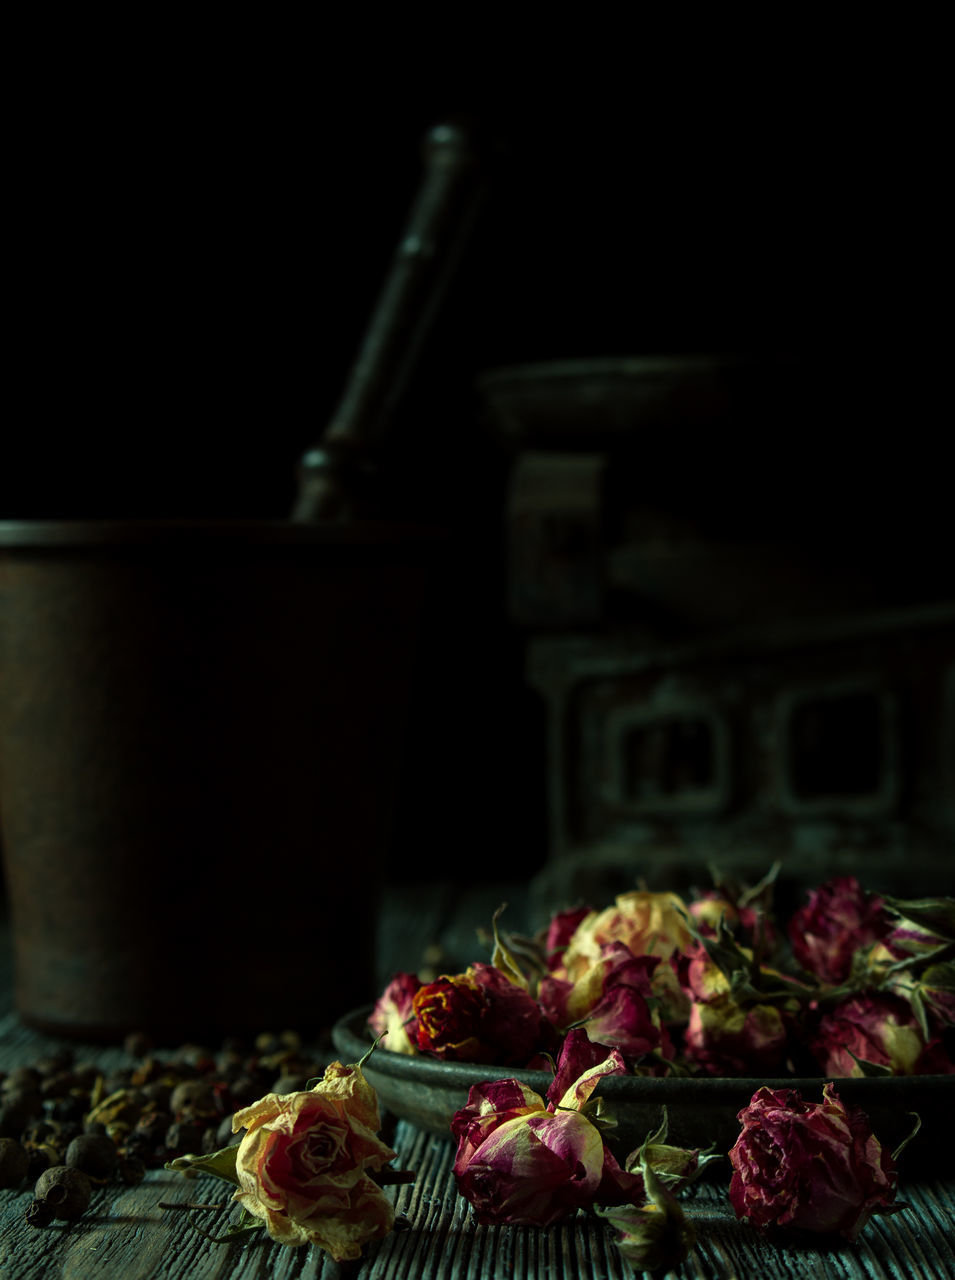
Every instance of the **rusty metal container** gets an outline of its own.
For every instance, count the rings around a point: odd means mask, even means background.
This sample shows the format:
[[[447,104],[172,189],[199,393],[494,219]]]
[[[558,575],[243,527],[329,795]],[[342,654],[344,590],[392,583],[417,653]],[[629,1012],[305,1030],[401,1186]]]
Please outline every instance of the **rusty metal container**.
[[[415,636],[432,543],[426,532],[394,526],[133,522],[0,524],[0,821],[14,942],[17,1009],[26,1022],[57,1033],[101,1039],[139,1028],[167,1041],[223,1033],[319,1027],[373,993],[375,919],[409,695]]]

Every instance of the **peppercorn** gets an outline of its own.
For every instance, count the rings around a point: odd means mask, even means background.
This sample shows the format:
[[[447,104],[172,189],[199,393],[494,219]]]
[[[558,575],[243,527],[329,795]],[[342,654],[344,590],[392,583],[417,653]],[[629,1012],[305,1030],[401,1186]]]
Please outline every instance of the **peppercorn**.
[[[166,1147],[178,1153],[196,1152],[201,1144],[203,1130],[195,1123],[175,1121],[167,1130],[164,1139]]]
[[[217,1076],[222,1080],[230,1081],[241,1075],[245,1069],[245,1057],[242,1053],[224,1050],[217,1055],[215,1066]]]
[[[262,1055],[271,1055],[284,1052],[297,1051],[301,1048],[301,1039],[297,1032],[287,1030],[278,1034],[263,1032],[255,1038],[255,1047],[257,1052]]]
[[[10,1137],[2,1137],[0,1141],[0,1188],[11,1188],[17,1186],[26,1176],[28,1169],[28,1154],[19,1141]]]
[[[28,1124],[38,1113],[36,1109],[28,1103],[20,1100],[12,1101],[8,1098],[0,1108],[0,1137],[18,1138]]]
[[[188,1043],[181,1046],[172,1060],[171,1064],[178,1073],[184,1078],[194,1078],[205,1073],[214,1066],[214,1060],[209,1050],[205,1047],[197,1044]]]
[[[173,1086],[163,1079],[148,1082],[143,1086],[141,1091],[146,1103],[168,1111]]]
[[[141,1058],[146,1056],[154,1046],[147,1035],[141,1031],[128,1033],[124,1041],[124,1051],[132,1057]]]
[[[1,1086],[4,1093],[17,1089],[26,1089],[30,1091],[37,1091],[39,1087],[41,1078],[39,1073],[34,1068],[27,1066],[21,1066],[12,1069],[4,1078]]]
[[[200,1152],[205,1155],[211,1155],[218,1151],[222,1145],[218,1141],[218,1131],[217,1127],[213,1125],[208,1127],[203,1130],[200,1144]]]
[[[89,1206],[92,1188],[89,1178],[80,1169],[59,1165],[46,1170],[38,1179],[35,1189],[35,1198],[45,1203],[57,1219],[71,1221],[80,1217]]]
[[[86,1102],[83,1097],[73,1093],[69,1093],[64,1096],[57,1096],[50,1107],[49,1114],[57,1121],[74,1123],[78,1125],[82,1123],[86,1109]]]
[[[107,1135],[81,1134],[72,1140],[66,1150],[65,1165],[79,1169],[94,1180],[107,1180],[116,1169],[118,1158],[116,1147]]]
[[[74,1074],[70,1069],[46,1075],[43,1079],[40,1086],[40,1091],[43,1098],[56,1100],[68,1096],[75,1087],[77,1082]]]
[[[143,1112],[127,1141],[134,1137],[147,1140],[154,1144],[158,1144],[164,1140],[166,1132],[174,1119],[170,1112],[161,1110],[148,1110]]]
[[[105,1098],[128,1088],[131,1082],[132,1072],[125,1069],[116,1069],[105,1074],[103,1080],[103,1097]]]
[[[234,1109],[239,1110],[257,1101],[267,1091],[260,1082],[250,1075],[245,1074],[232,1082],[230,1092]]]
[[[193,1114],[202,1115],[214,1115],[217,1110],[213,1083],[204,1080],[194,1079],[180,1082],[172,1091],[169,1101],[169,1108],[177,1117],[188,1110]]]
[[[73,1060],[73,1051],[64,1045],[46,1057],[39,1060],[34,1064],[36,1071],[42,1076],[52,1075],[69,1068]]]

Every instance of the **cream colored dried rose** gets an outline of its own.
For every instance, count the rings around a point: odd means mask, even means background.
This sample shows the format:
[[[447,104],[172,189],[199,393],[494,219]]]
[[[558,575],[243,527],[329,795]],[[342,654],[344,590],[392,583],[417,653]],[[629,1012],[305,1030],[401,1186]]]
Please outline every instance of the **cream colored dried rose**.
[[[670,892],[654,893],[643,891],[634,891],[618,895],[614,905],[600,912],[592,912],[581,921],[572,935],[564,955],[564,966],[570,979],[575,980],[599,958],[602,946],[609,942],[623,942],[634,955],[655,955],[667,960],[674,952],[686,950],[694,941],[689,926],[689,909],[678,895]]]
[[[234,1115],[232,1131],[247,1130],[238,1148],[235,1171],[239,1186],[233,1197],[251,1214],[263,1220],[271,1237],[284,1245],[316,1244],[338,1261],[359,1258],[364,1242],[386,1235],[394,1223],[393,1203],[366,1171],[380,1171],[396,1154],[377,1136],[380,1120],[377,1097],[358,1067],[332,1062],[315,1088],[284,1095],[270,1094]]]
[[[623,943],[634,956],[652,955],[667,961],[675,953],[687,950],[694,942],[689,923],[689,910],[681,897],[671,892],[632,891],[618,896],[614,905],[600,912],[592,912],[580,922],[570,939],[563,956],[563,968],[568,979],[575,982],[598,962],[606,943]],[[669,964],[660,964],[654,972],[651,984],[653,992],[661,1001],[661,1012],[666,1021],[680,1020],[688,1014],[688,1002]]]

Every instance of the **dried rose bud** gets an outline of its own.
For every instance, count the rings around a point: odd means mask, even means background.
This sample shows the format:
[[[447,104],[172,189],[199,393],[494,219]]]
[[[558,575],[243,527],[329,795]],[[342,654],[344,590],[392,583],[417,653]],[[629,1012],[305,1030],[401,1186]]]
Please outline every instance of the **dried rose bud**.
[[[824,983],[837,985],[849,978],[854,956],[860,949],[885,937],[891,927],[882,899],[865,891],[854,877],[837,877],[825,883],[810,894],[808,903],[796,911],[789,921],[788,932],[796,960],[806,970]]]
[[[546,1106],[542,1098],[516,1079],[498,1080],[471,1086],[467,1105],[452,1118],[451,1131],[458,1142],[453,1169],[460,1193],[471,1203],[479,1223],[546,1226],[582,1208],[644,1200],[642,1178],[622,1170],[603,1142],[601,1133],[582,1111],[600,1079],[606,1074],[619,1074],[624,1066],[619,1052],[614,1051],[605,1061],[589,1068],[579,1079],[572,1081],[561,1097]]]
[[[523,1066],[538,1052],[555,1052],[560,1038],[534,998],[494,966],[479,963],[471,966],[466,973],[442,978],[419,989],[414,997],[413,1008],[417,1023],[417,1048],[448,1060]]]
[[[413,1006],[414,997],[422,985],[415,975],[402,972],[395,975],[388,984],[376,1003],[368,1021],[369,1026],[376,1036],[386,1036],[382,1046],[390,1052],[412,1055],[418,1052],[416,1041],[417,1030]]]
[[[687,1257],[695,1238],[694,1231],[673,1194],[655,1177],[651,1169],[643,1169],[649,1202],[642,1206],[627,1205],[618,1208],[598,1209],[598,1213],[617,1229],[616,1247],[622,1256],[636,1272],[645,1271],[661,1274],[677,1268]]]
[[[542,1007],[552,1022],[564,1028],[584,1022],[591,1041],[619,1048],[628,1060],[635,1061],[654,1051],[668,1059],[673,1057],[673,1046],[655,1005],[653,985],[654,975],[662,961],[655,955],[634,956],[624,944],[616,942],[603,945],[598,960],[573,983],[554,976],[546,977],[541,983],[539,997]]]
[[[468,1106],[456,1114],[452,1122],[452,1132],[459,1142],[454,1168],[459,1190],[472,1205],[479,1222],[546,1226],[593,1203],[603,1176],[604,1145],[600,1133],[579,1111],[549,1112],[540,1098],[514,1081],[499,1081],[471,1088]],[[514,1096],[504,1096],[508,1086]]]
[[[789,1039],[787,1021],[784,1011],[772,1004],[754,1004],[744,1007],[727,995],[718,999],[693,1003],[684,1036],[684,1055],[687,1061],[702,1073],[713,1076],[733,1076],[756,1075],[764,1078],[780,1075]]]
[[[850,997],[822,1016],[810,1040],[810,1049],[826,1076],[860,1076],[864,1073],[859,1061],[885,1067],[892,1075],[947,1074],[955,1073],[955,1067],[938,1041],[926,1043],[913,1010],[907,1002],[895,996],[878,993],[866,993]]]
[[[845,1108],[831,1083],[826,1083],[821,1104],[805,1103],[797,1090],[773,1090],[762,1086],[739,1115],[743,1131],[728,1156],[734,1171],[728,1192],[736,1215],[762,1230],[774,1227],[791,1228],[855,1240],[873,1213],[893,1212],[897,1177],[892,1157],[872,1133],[868,1119],[859,1108]]]

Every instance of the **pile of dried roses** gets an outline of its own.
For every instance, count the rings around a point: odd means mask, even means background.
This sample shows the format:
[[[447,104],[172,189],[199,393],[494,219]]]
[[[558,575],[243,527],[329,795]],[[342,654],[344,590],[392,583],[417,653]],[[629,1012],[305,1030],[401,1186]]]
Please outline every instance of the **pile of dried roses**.
[[[782,931],[772,917],[772,876],[750,890],[727,883],[686,902],[675,893],[629,892],[601,911],[585,907],[556,914],[543,936],[533,940],[502,940],[495,921],[495,949],[491,963],[473,963],[466,971],[425,983],[409,973],[397,974],[376,1004],[369,1024],[378,1035],[386,1031],[389,1051],[501,1066],[547,1067],[570,1028],[582,1026],[593,1044],[619,1050],[628,1069],[640,1075],[695,1075],[756,1077],[952,1073],[955,1014],[955,899],[904,901],[867,893],[853,877],[838,878],[815,890]]]
[[[457,1185],[481,1223],[545,1226],[582,1210],[597,1212],[617,1230],[619,1251],[639,1270],[674,1266],[687,1256],[695,1234],[676,1198],[717,1155],[667,1145],[667,1120],[620,1164],[603,1139],[609,1118],[595,1089],[610,1075],[821,1075],[821,1102],[805,1101],[795,1089],[760,1087],[738,1116],[743,1130],[730,1152],[730,1200],[737,1215],[760,1229],[795,1228],[855,1239],[873,1214],[896,1211],[896,1156],[882,1146],[861,1110],[844,1107],[829,1076],[955,1072],[955,898],[899,901],[868,894],[850,877],[820,886],[781,932],[769,912],[772,876],[750,891],[725,884],[686,903],[674,893],[629,892],[604,911],[581,909],[557,914],[537,942],[502,938],[495,918],[492,960],[425,984],[409,973],[395,976],[374,1008],[369,1024],[390,1050],[491,1065],[546,1067],[554,1077],[543,1098],[515,1078],[491,1078],[475,1087],[452,1121]],[[262,1228],[284,1244],[315,1243],[339,1260],[358,1257],[364,1243],[389,1231],[395,1210],[380,1185],[411,1178],[388,1167],[395,1153],[380,1140],[378,1099],[358,1065],[335,1063],[311,1090],[268,1096],[236,1113],[232,1126],[242,1141],[211,1156],[181,1157],[166,1167],[213,1173],[232,1182],[247,1218],[238,1231]]]
[[[597,1211],[619,1230],[618,1247],[635,1267],[650,1270],[682,1261],[694,1234],[675,1197],[715,1157],[666,1145],[666,1122],[620,1165],[603,1142],[598,1103],[591,1095],[604,1075],[843,1076],[955,1072],[955,899],[904,901],[868,894],[853,877],[837,878],[814,891],[781,931],[770,912],[773,875],[750,891],[725,883],[687,903],[674,893],[630,892],[602,911],[585,908],[558,913],[534,944],[501,937],[495,917],[493,960],[429,983],[401,973],[387,986],[368,1021],[392,1051],[429,1054],[440,1059],[554,1070],[546,1101],[512,1078],[476,1085],[452,1124],[457,1185],[483,1223],[546,1225],[580,1209]],[[855,1239],[873,1213],[895,1211],[896,1157],[882,1146],[861,1110],[844,1107],[832,1082],[820,1080],[822,1102],[805,1101],[795,1089],[759,1088],[739,1117],[743,1131],[730,1153],[730,1199],[737,1215],[760,1229],[793,1228]]]

